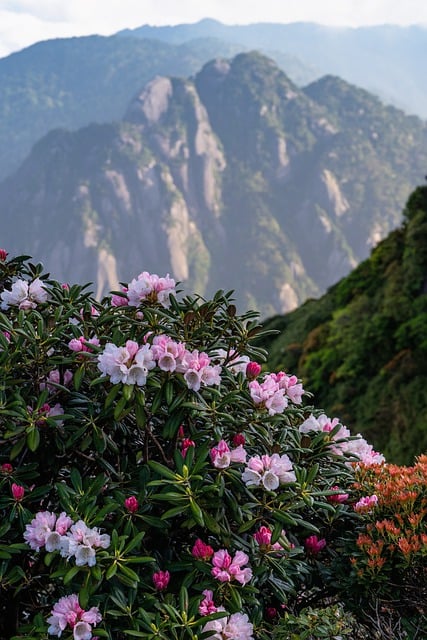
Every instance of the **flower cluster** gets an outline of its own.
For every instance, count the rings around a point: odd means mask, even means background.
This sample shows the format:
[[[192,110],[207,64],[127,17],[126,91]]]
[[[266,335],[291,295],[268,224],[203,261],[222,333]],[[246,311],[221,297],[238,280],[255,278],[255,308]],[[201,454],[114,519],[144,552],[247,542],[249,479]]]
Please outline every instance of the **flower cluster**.
[[[324,414],[316,417],[312,414],[299,426],[300,433],[307,434],[311,432],[323,432],[330,433],[332,432],[330,448],[332,452],[338,455],[345,455],[357,458],[362,462],[366,464],[379,464],[385,461],[384,456],[374,450],[372,446],[359,434],[355,437],[351,438],[351,433],[348,428],[341,424],[338,418],[331,419]]]
[[[252,399],[255,404],[266,408],[271,416],[283,412],[288,405],[289,400],[295,404],[300,404],[302,400],[302,396],[304,392],[302,385],[295,376],[289,376],[283,372],[276,373],[271,373],[266,375],[261,383],[256,380],[249,381],[249,388]]]
[[[119,347],[111,343],[107,343],[103,352],[98,355],[98,367],[102,374],[110,377],[110,381],[114,384],[120,383],[142,386],[146,384],[148,372],[157,365],[161,371],[182,373],[188,388],[198,392],[201,386],[220,385],[220,365],[211,365],[209,356],[205,353],[197,350],[188,351],[184,343],[174,341],[165,334],[153,337],[152,346],[147,342],[142,346],[131,340],[127,341],[124,347]]]
[[[86,611],[80,607],[77,593],[63,597],[55,604],[47,621],[49,624],[48,633],[60,637],[63,631],[68,627],[73,631],[73,636],[74,640],[90,640],[92,637],[92,626],[101,622],[102,617],[98,608],[94,607]]]
[[[213,554],[212,561],[213,567],[211,571],[212,576],[221,582],[228,582],[235,580],[243,585],[247,584],[252,578],[252,571],[250,567],[242,568],[249,562],[249,558],[247,554],[238,550],[232,558],[226,549],[221,549]]]
[[[108,548],[110,544],[110,536],[106,534],[100,534],[98,528],[90,528],[81,520],[75,523],[64,511],[58,517],[49,511],[37,512],[35,517],[26,527],[23,537],[32,550],[38,551],[44,546],[47,552],[59,551],[62,556],[68,559],[74,557],[77,566],[94,566],[96,562],[96,548]]]
[[[9,306],[16,306],[20,309],[27,310],[36,308],[38,304],[47,302],[49,295],[48,291],[43,283],[38,277],[29,284],[26,280],[19,279],[14,282],[10,291],[8,290],[3,291],[0,295],[2,301],[1,308],[5,310],[9,308]]]
[[[156,274],[151,274],[145,271],[136,277],[128,284],[127,291],[128,305],[138,307],[144,301],[158,303],[165,307],[169,307],[169,295],[175,293],[175,280],[168,276],[164,277],[160,277]]]
[[[150,347],[147,343],[141,347],[135,341],[127,340],[124,347],[119,347],[111,343],[107,343],[102,353],[98,355],[98,368],[104,376],[110,376],[110,381],[114,384],[120,383],[133,385],[136,384],[140,386],[145,385],[147,379],[148,371],[155,367],[155,363]]]
[[[293,469],[292,463],[287,454],[280,455],[276,453],[272,455],[253,456],[249,460],[247,466],[242,475],[242,479],[248,487],[254,487],[261,486],[265,489],[271,491],[275,491],[280,485],[292,482],[295,482],[296,478]]]
[[[250,623],[247,614],[235,613],[228,617],[227,616],[208,622],[203,628],[203,632],[211,631],[210,640],[253,640],[253,625]]]
[[[242,444],[231,450],[228,445],[223,439],[217,445],[210,450],[210,455],[213,466],[219,469],[224,469],[230,466],[231,462],[242,463],[246,463],[247,454]]]

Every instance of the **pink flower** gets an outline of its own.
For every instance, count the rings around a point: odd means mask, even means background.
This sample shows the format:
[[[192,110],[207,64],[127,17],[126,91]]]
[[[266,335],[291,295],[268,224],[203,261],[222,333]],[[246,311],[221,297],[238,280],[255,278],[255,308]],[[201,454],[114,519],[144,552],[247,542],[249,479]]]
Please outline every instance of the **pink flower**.
[[[47,621],[49,624],[48,633],[52,635],[61,636],[63,631],[68,627],[73,631],[73,636],[74,640],[90,640],[92,637],[92,625],[99,623],[103,619],[97,607],[92,607],[90,610],[86,611],[80,607],[77,594],[73,594],[68,596],[63,597],[55,604]]]
[[[91,354],[92,350],[89,345],[91,344],[95,346],[100,346],[99,340],[95,337],[87,339],[83,336],[78,337],[80,338],[75,338],[70,340],[68,344],[69,349],[75,352],[82,352],[86,353],[88,352]]]
[[[199,606],[199,613],[204,616],[209,615],[216,612],[218,609],[215,604],[213,598],[213,592],[209,590],[205,590],[201,593],[205,596],[201,602]]]
[[[265,455],[261,456],[254,456],[248,461],[247,466],[242,475],[242,479],[248,487],[253,486],[263,486],[266,490],[275,491],[281,484],[285,484],[289,482],[295,482],[296,477],[289,457],[285,453],[281,456],[275,453],[271,456]]]
[[[48,292],[45,288],[43,283],[38,277],[30,285],[25,281],[20,279],[14,282],[10,291],[5,289],[0,295],[1,300],[2,298],[2,309],[8,309],[9,306],[18,306],[20,309],[27,310],[36,308],[38,303],[43,303],[47,301],[48,297]]]
[[[282,551],[284,550],[281,544],[277,542],[272,545],[271,544],[272,531],[266,526],[261,526],[257,532],[253,536],[256,541],[260,547],[262,551]],[[286,535],[284,531],[282,531],[282,535]]]
[[[211,571],[212,576],[221,582],[229,582],[234,579],[244,586],[252,577],[252,571],[249,567],[243,568],[243,566],[249,562],[249,557],[243,551],[237,551],[232,559],[227,550],[222,549],[214,553],[212,560],[213,567]]]
[[[138,307],[143,301],[151,303],[158,303],[165,307],[169,307],[169,295],[175,293],[175,280],[171,278],[167,275],[166,277],[160,277],[156,274],[150,274],[144,271],[135,278],[129,283],[127,292],[128,296],[129,305]]]
[[[61,374],[58,368],[50,371],[47,377],[46,381],[42,381],[39,386],[41,390],[48,389],[49,393],[54,393],[57,389],[57,385],[63,384],[65,386],[69,386],[71,382],[73,377],[73,373],[68,369],[65,370],[62,376],[62,381],[61,378]]]
[[[168,571],[158,571],[153,574],[152,579],[155,587],[158,591],[165,590],[167,587],[169,583],[170,579],[170,575]]]
[[[201,539],[197,539],[193,547],[191,552],[193,557],[202,560],[206,561],[210,560],[214,553],[213,548],[205,543]]]
[[[317,555],[326,545],[326,539],[319,539],[316,535],[312,535],[305,540],[304,545],[308,553],[312,555]]]
[[[128,300],[126,296],[122,296],[117,294],[113,294],[111,298],[111,303],[113,307],[127,306],[128,304]],[[122,287],[122,292],[126,294],[127,290],[127,288],[126,287]]]
[[[150,346],[146,343],[141,347],[134,341],[128,340],[124,347],[118,347],[112,343],[107,343],[103,352],[98,355],[98,369],[106,376],[110,376],[110,380],[112,384],[120,383],[142,386],[146,383],[148,372],[155,367],[155,363]]]
[[[202,632],[211,631],[210,640],[253,640],[253,625],[250,623],[247,614],[235,613],[228,617],[225,614],[225,617],[210,621],[204,625]]]
[[[365,496],[360,499],[354,506],[354,510],[360,512],[367,512],[372,511],[374,507],[378,504],[378,497],[374,494],[370,496]]]
[[[1,473],[10,474],[13,472],[13,466],[9,463],[3,463],[0,468]]]
[[[22,486],[15,483],[12,483],[11,490],[14,500],[18,502],[22,500],[24,496],[25,492],[25,488]]]
[[[345,493],[336,493],[328,496],[327,499],[330,503],[336,503],[338,504],[346,502],[349,496],[349,494]],[[339,492],[340,488],[336,485],[331,488],[331,490]]]
[[[261,372],[262,368],[261,365],[254,361],[252,361],[247,364],[246,369],[246,375],[249,380],[253,380],[258,377],[258,376]]]
[[[252,380],[249,384],[249,388],[250,394],[254,403],[267,409],[270,415],[274,415],[278,413],[282,413],[288,404],[288,400],[286,396],[286,390],[280,387],[275,374],[267,374],[261,384],[256,380]]]
[[[125,508],[131,513],[135,513],[138,509],[139,508],[139,504],[137,498],[134,496],[129,496],[129,497],[125,499],[124,504]]]
[[[55,514],[48,511],[38,512],[31,522],[26,525],[26,529],[23,537],[32,550],[39,551],[41,547],[45,546],[47,551],[61,550],[64,536],[73,523],[72,519],[63,512],[57,518]]]
[[[3,249],[0,249],[0,261],[4,262],[6,260],[8,253],[8,252]]]
[[[246,458],[247,454],[242,445],[239,446],[232,450],[229,447],[225,441],[221,440],[216,447],[213,447],[210,451],[210,456],[213,464],[216,468],[223,469],[228,468],[231,462],[242,463],[246,463]]]

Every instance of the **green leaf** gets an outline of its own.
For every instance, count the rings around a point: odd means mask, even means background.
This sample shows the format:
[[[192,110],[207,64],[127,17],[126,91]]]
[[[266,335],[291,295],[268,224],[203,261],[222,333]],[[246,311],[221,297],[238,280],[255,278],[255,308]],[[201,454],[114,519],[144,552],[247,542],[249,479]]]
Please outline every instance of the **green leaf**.
[[[36,451],[40,443],[40,436],[39,431],[36,427],[32,427],[27,433],[27,435],[26,442],[28,447],[32,452]]]

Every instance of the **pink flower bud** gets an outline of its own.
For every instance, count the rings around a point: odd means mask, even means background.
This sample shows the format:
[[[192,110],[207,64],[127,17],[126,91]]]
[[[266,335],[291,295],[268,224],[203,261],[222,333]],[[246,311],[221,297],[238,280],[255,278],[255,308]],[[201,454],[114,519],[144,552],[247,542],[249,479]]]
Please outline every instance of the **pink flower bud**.
[[[256,542],[261,546],[265,546],[270,545],[272,534],[269,528],[265,526],[261,526],[259,529],[253,536]]]
[[[124,500],[124,505],[126,508],[130,513],[134,513],[138,510],[139,506],[138,500],[137,500],[135,496],[130,496]]]
[[[246,375],[249,380],[253,380],[254,379],[260,374],[262,369],[261,365],[254,361],[251,361],[247,364],[246,369]]]
[[[13,483],[11,487],[11,489],[12,495],[15,501],[21,501],[23,498],[25,493],[25,489],[23,486]]]
[[[245,437],[243,433],[237,433],[239,434],[235,434],[232,440],[233,444],[237,447],[241,445],[243,446],[245,443],[246,442]]]
[[[269,620],[273,620],[278,614],[277,609],[274,607],[268,607],[266,610],[266,616]]]
[[[0,261],[4,262],[6,260],[8,253],[4,249],[0,249]]]
[[[206,544],[200,539],[197,539],[193,547],[191,552],[193,557],[201,560],[208,561],[213,556],[214,552],[213,548]]]
[[[316,535],[312,535],[306,539],[304,544],[307,552],[313,555],[317,555],[326,545],[326,539],[319,539]]]
[[[3,463],[0,468],[1,472],[6,474],[10,474],[13,472],[13,468],[11,464],[9,463]]]
[[[159,591],[166,589],[169,583],[170,577],[170,575],[168,571],[158,571],[153,574],[152,578],[155,588]]]
[[[334,503],[338,504],[343,503],[348,499],[349,495],[350,494],[344,493],[337,494],[339,493],[331,495],[330,494],[327,498],[327,499],[330,503]],[[340,488],[337,486],[333,486],[331,489],[335,491],[339,491]]]
[[[182,442],[182,455],[184,458],[187,452],[190,447],[195,447],[195,442],[192,440],[188,438],[184,438]]]
[[[68,283],[62,283],[61,286],[62,289],[66,291],[69,291],[70,287]]]

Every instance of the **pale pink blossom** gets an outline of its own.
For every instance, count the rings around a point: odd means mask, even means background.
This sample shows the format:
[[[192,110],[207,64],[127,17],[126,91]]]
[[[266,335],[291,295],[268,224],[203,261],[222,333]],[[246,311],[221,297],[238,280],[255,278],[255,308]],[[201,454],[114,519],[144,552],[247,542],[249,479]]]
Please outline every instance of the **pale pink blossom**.
[[[21,309],[25,310],[37,308],[37,304],[44,303],[48,300],[48,292],[44,286],[43,282],[37,277],[34,281],[29,284],[24,280],[20,279],[15,281],[12,286],[11,290],[4,290],[0,295],[2,301],[1,308],[6,310],[11,306],[17,306]]]
[[[61,550],[61,541],[73,523],[72,519],[63,511],[58,517],[53,513],[46,510],[42,512],[38,512],[30,523],[26,525],[26,529],[23,537],[32,550],[39,551],[41,547],[46,546],[47,551]]]
[[[138,307],[144,301],[151,303],[158,303],[165,307],[169,307],[169,295],[175,293],[175,280],[168,276],[164,277],[160,277],[156,274],[151,274],[145,271],[131,281],[127,288],[127,293],[129,305]]]
[[[253,640],[253,625],[250,623],[247,614],[235,613],[228,617],[226,615],[222,618],[210,621],[204,625],[203,632],[211,631],[210,640]]]
[[[90,610],[86,611],[80,607],[77,593],[63,597],[55,604],[47,621],[49,624],[48,633],[60,637],[63,631],[68,627],[73,631],[73,636],[74,640],[90,640],[92,637],[92,626],[102,621],[102,617],[97,607],[92,607]]]
[[[227,550],[222,549],[214,553],[212,560],[213,567],[211,571],[212,576],[221,582],[231,582],[233,579],[244,585],[248,583],[252,577],[252,570],[248,567],[244,567],[249,561],[249,557],[243,551],[237,551],[232,559]]]
[[[231,462],[242,463],[246,463],[247,454],[242,445],[240,445],[234,449],[230,449],[227,443],[222,439],[217,445],[210,450],[210,455],[213,465],[217,468],[221,469],[228,468]]]
[[[68,559],[74,556],[77,567],[85,565],[92,566],[96,565],[96,549],[99,548],[107,549],[110,545],[110,536],[107,534],[101,534],[97,527],[89,528],[81,519],[73,524],[67,534],[61,538],[60,545],[61,555]]]
[[[286,454],[280,455],[275,453],[271,456],[265,455],[261,456],[254,456],[249,459],[247,466],[242,475],[242,479],[248,487],[253,486],[262,486],[268,490],[275,491],[280,485],[297,481],[293,470],[292,463]]]
[[[339,419],[337,418],[330,419],[324,413],[316,418],[313,414],[309,414],[311,415],[299,426],[299,432],[305,434],[311,432],[320,432],[318,431],[328,432],[332,431],[339,423]]]
[[[275,374],[267,374],[261,383],[256,380],[249,381],[249,389],[252,400],[258,406],[265,407],[271,416],[283,412],[288,405],[288,399],[286,396],[286,390],[280,387]]]
[[[119,347],[110,342],[106,344],[103,352],[98,355],[98,368],[105,376],[109,376],[112,384],[122,383],[125,384],[137,384],[139,387],[145,385],[148,373],[148,371],[154,368],[155,364],[149,344],[145,344],[141,347],[134,341],[128,340],[125,346]]]
[[[354,510],[358,512],[369,512],[373,510],[378,503],[378,498],[374,493],[373,495],[367,496],[362,497],[354,506]]]

